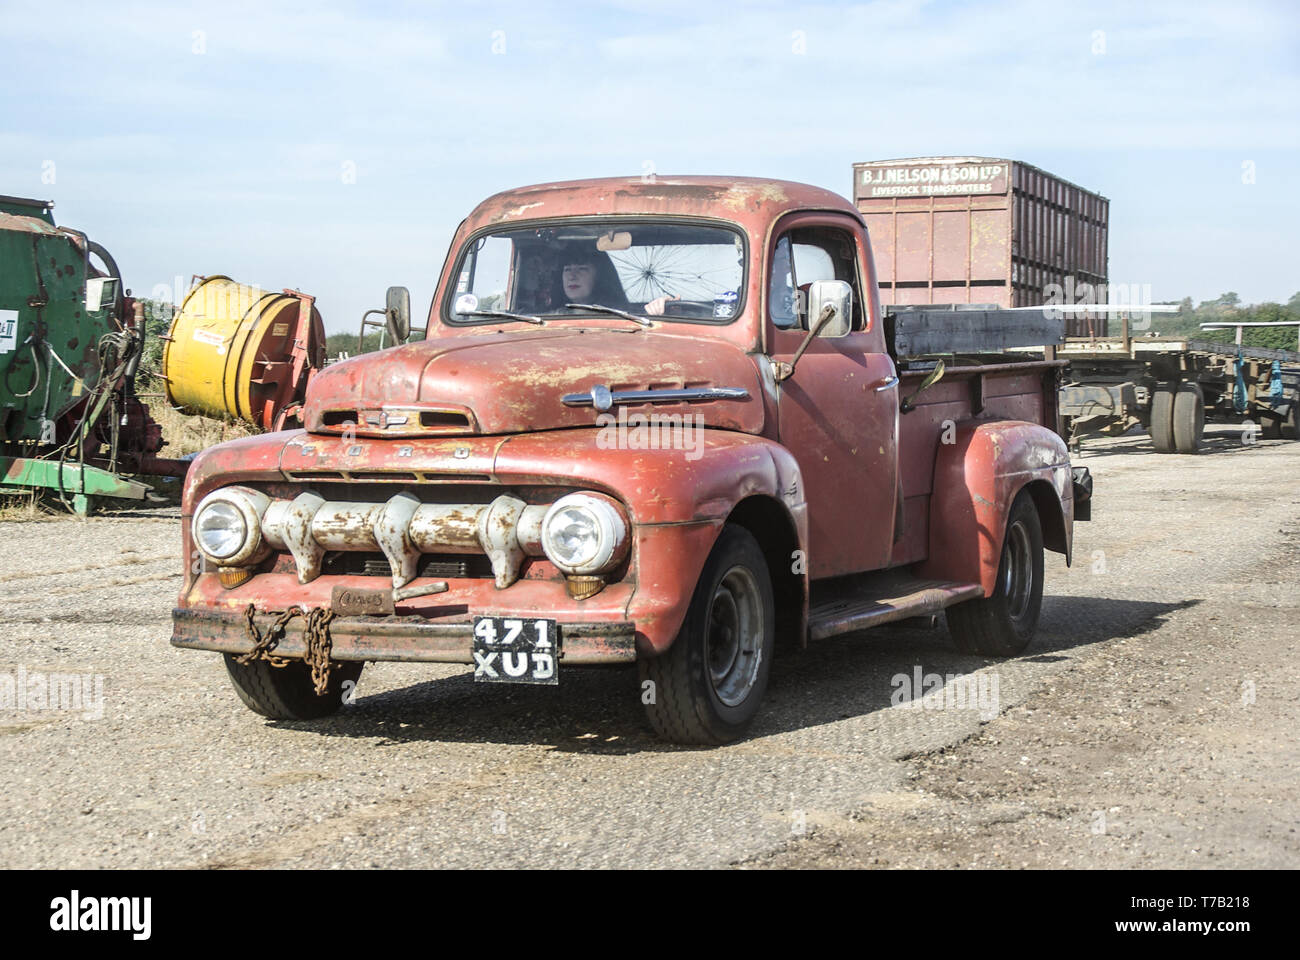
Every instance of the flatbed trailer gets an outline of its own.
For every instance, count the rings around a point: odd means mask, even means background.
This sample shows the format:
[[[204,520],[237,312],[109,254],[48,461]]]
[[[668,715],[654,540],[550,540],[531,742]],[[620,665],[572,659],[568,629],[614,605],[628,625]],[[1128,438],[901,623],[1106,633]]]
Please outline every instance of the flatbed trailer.
[[[1068,338],[1055,354],[1070,363],[1060,398],[1061,432],[1076,448],[1086,435],[1119,435],[1139,424],[1150,433],[1156,453],[1198,453],[1205,421],[1253,424],[1263,439],[1297,439],[1300,410],[1300,352],[1247,346],[1193,338],[1126,336],[1106,339]]]

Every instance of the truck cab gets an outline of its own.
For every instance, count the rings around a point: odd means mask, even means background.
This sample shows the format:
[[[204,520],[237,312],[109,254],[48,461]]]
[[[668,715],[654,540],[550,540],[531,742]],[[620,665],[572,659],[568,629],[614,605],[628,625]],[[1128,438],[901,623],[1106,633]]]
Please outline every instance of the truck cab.
[[[302,409],[304,429],[264,434],[211,448],[189,470],[182,512],[187,575],[174,617],[173,645],[221,652],[243,702],[268,717],[309,718],[334,712],[367,659],[470,663],[476,681],[556,684],[574,667],[636,663],[650,724],[665,740],[720,744],[744,736],[759,709],[776,649],[943,610],[959,648],[987,655],[1016,655],[1031,641],[1042,597],[1044,548],[1069,555],[1076,502],[1091,488],[1054,429],[1060,364],[1031,354],[920,356],[901,352],[880,298],[862,215],[835,193],[796,183],[743,178],[683,177],[563,182],[506,191],[481,202],[457,230],[430,309],[425,339],[337,363],[314,376]]]

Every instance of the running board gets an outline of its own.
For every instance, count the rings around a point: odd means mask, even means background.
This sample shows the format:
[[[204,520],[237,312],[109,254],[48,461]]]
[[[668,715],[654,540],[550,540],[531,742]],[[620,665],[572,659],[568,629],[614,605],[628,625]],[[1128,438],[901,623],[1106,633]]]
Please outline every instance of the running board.
[[[871,583],[851,594],[814,601],[809,610],[809,637],[815,640],[857,631],[909,618],[934,614],[947,607],[963,601],[983,597],[983,588],[978,584],[937,580],[891,579],[885,582]]]

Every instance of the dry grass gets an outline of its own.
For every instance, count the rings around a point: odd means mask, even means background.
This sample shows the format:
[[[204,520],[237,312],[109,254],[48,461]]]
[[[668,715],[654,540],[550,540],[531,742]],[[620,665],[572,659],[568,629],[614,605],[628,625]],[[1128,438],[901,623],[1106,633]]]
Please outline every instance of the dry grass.
[[[67,514],[61,511],[56,512],[46,505],[39,496],[39,491],[31,490],[19,493],[0,495],[0,522],[26,522],[55,519]]]
[[[225,441],[253,435],[259,431],[251,425],[236,421],[222,421],[200,416],[187,415],[170,407],[163,398],[146,397],[145,401],[151,415],[162,427],[164,446],[157,456],[165,458],[180,458]],[[65,518],[68,512],[50,492],[36,489],[0,494],[0,522],[26,522]],[[157,477],[139,477],[167,497],[178,497],[180,485]],[[115,506],[139,506],[137,501],[103,499],[99,509],[111,509]]]
[[[252,435],[260,431],[251,425],[240,421],[211,419],[207,417],[189,415],[172,408],[163,398],[147,398],[146,403],[151,415],[162,427],[164,446],[157,456],[168,458],[177,458],[197,452],[222,442]]]

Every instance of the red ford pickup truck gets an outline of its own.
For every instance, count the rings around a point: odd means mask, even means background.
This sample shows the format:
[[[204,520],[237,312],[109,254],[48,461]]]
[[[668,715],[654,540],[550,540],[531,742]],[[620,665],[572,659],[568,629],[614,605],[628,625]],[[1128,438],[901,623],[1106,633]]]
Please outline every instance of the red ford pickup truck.
[[[944,610],[956,646],[978,655],[1015,656],[1030,642],[1040,613],[1046,548],[1070,557],[1073,520],[1085,518],[1092,484],[1054,428],[1060,363],[1036,354],[982,349],[982,314],[954,312],[946,328],[924,313],[882,311],[868,236],[859,213],[838,194],[796,183],[740,178],[687,177],[552,183],[504,192],[482,202],[459,227],[431,306],[425,339],[340,362],[317,373],[306,394],[302,428],[227,442],[202,453],[189,471],[182,509],[187,574],[174,616],[174,646],[222,652],[237,693],[250,708],[273,719],[324,717],[348,699],[366,660],[469,663],[477,681],[556,684],[574,667],[637,663],[650,724],[661,737],[680,743],[723,743],[742,737],[758,711],[776,649]]]

